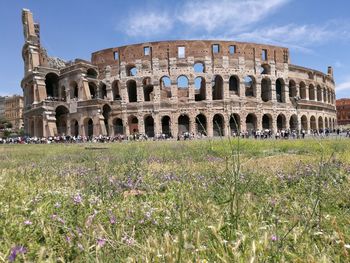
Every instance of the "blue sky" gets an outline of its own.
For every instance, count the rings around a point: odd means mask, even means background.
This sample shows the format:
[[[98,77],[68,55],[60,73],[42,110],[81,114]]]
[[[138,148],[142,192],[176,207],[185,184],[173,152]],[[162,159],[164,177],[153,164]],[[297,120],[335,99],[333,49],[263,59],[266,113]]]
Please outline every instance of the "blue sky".
[[[20,82],[23,76],[23,62],[21,56],[21,50],[23,43],[23,36],[21,20],[21,8],[29,8],[34,14],[35,20],[41,24],[41,43],[48,51],[50,56],[56,56],[66,60],[78,58],[90,60],[91,53],[101,49],[135,43],[151,41],[179,39],[215,39],[245,41],[281,45],[290,48],[292,63],[326,72],[328,65],[333,66],[337,88],[337,98],[350,97],[350,0],[335,0],[331,1],[319,0],[189,0],[170,1],[166,0],[141,0],[125,1],[102,0],[98,1],[90,0],[53,1],[37,0],[17,0],[10,1],[0,0],[0,33],[1,37],[0,52],[0,95],[21,94]]]

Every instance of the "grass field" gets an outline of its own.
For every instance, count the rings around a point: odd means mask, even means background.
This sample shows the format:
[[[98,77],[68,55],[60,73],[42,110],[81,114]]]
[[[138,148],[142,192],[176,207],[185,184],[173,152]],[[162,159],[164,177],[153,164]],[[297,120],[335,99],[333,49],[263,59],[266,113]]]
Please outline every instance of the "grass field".
[[[350,140],[318,140],[262,141],[236,139],[232,141],[152,142],[79,145],[0,145],[0,261],[63,262],[248,262],[350,262]],[[88,147],[101,147],[104,149],[92,149]]]

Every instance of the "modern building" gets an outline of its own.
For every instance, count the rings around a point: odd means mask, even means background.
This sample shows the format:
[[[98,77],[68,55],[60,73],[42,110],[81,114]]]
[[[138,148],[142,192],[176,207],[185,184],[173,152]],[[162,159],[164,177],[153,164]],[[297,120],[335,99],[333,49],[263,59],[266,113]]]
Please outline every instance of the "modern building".
[[[5,102],[5,117],[12,125],[12,129],[17,131],[22,128],[23,128],[23,105],[24,105],[23,101],[23,97],[18,95],[13,95],[15,96],[10,96],[6,97]]]
[[[110,48],[93,53],[90,62],[79,59],[69,62],[49,56],[40,43],[40,26],[34,22],[32,13],[28,10],[23,10],[22,17],[25,41],[22,52],[25,68],[25,74],[21,84],[23,90],[25,107],[24,120],[26,133],[33,136],[78,135],[84,136],[145,134],[152,137],[158,134],[167,134],[175,137],[185,132],[195,133],[204,133],[208,136],[228,135],[239,130],[249,132],[268,129],[274,132],[284,129],[311,131],[334,127],[336,123],[335,92],[333,69],[329,66],[326,73],[292,64],[288,48],[276,46],[231,41],[189,40],[144,43]]]
[[[344,98],[336,100],[337,118],[338,125],[350,125],[350,99],[348,98]]]

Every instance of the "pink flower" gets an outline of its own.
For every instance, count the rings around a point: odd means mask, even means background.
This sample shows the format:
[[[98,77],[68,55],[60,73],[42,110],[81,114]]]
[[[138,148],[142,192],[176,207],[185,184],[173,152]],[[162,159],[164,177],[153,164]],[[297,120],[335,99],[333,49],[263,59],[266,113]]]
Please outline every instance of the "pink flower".
[[[278,239],[276,235],[272,235],[271,238],[272,241],[274,242],[278,240]]]
[[[97,244],[99,247],[103,247],[105,245],[106,241],[106,239],[100,238],[98,239],[97,240]]]
[[[32,225],[32,222],[28,220],[26,220],[25,222],[24,220],[24,225]]]

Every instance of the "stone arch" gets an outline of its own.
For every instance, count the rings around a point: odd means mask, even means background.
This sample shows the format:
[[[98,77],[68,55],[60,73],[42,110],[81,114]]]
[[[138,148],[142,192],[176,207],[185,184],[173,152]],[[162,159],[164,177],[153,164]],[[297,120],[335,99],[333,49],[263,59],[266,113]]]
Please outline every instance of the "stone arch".
[[[222,100],[223,98],[223,80],[221,76],[220,75],[216,75],[213,80],[212,83],[212,100]]]
[[[90,118],[86,118],[84,121],[85,135],[88,137],[90,137],[94,135],[94,124],[92,119]]]
[[[171,119],[168,115],[164,115],[166,116],[163,116],[161,120],[162,130],[162,134],[164,134],[168,136],[169,137],[171,137]]]
[[[245,96],[248,97],[256,97],[256,82],[254,77],[252,76],[247,76],[244,78],[245,92]]]
[[[297,91],[296,82],[294,80],[290,80],[289,83],[289,97],[293,98],[297,96]]]
[[[190,120],[188,115],[186,114],[181,114],[178,118],[178,134],[180,135],[186,132],[189,132]]]
[[[68,108],[62,105],[59,105],[55,110],[56,123],[57,131],[57,135],[61,135],[60,136],[68,134],[67,133],[67,124],[69,112]]]
[[[311,116],[310,119],[310,129],[313,131],[317,130],[316,120],[315,116]]]
[[[247,132],[252,133],[252,131],[255,131],[257,127],[257,118],[255,114],[253,113],[249,113],[246,117],[246,126]]]
[[[110,115],[112,111],[111,107],[107,104],[105,104],[102,108],[102,114],[104,118],[104,122],[107,135],[110,135],[109,127],[109,123]]]
[[[328,119],[329,118],[325,117],[324,122],[324,128],[327,129],[329,128],[329,124]]]
[[[230,93],[235,95],[239,95],[240,83],[239,77],[235,75],[231,75],[233,76],[230,76],[229,83],[229,91]]]
[[[264,63],[264,64],[261,65],[261,68],[260,73],[266,75],[264,74],[268,75],[271,74],[271,68],[269,64]]]
[[[143,83],[144,101],[154,101],[154,86],[152,84],[151,78],[149,77],[145,77],[142,82]]]
[[[90,78],[97,78],[98,74],[98,73],[95,69],[91,68],[89,68],[86,73],[87,77]]]
[[[268,78],[263,78],[261,84],[261,97],[262,101],[266,102],[270,100],[271,100],[271,80]]]
[[[278,78],[276,81],[276,98],[277,102],[284,103],[286,102],[285,95],[285,83],[283,79],[282,78]]]
[[[96,99],[97,97],[97,87],[95,83],[91,82],[88,83],[88,84],[91,97],[91,99]]]
[[[131,115],[128,117],[128,121],[130,134],[135,134],[139,133],[139,128],[138,126],[139,122],[137,117],[133,115]]]
[[[280,113],[277,117],[277,129],[279,130],[286,129],[286,119],[285,115],[281,113],[281,115]]]
[[[294,114],[290,117],[289,124],[290,130],[294,130],[297,131],[298,129],[298,118],[296,114]]]
[[[99,98],[105,100],[107,99],[107,89],[106,84],[102,83],[100,85],[99,92],[100,90],[99,94]]]
[[[128,98],[129,102],[137,102],[137,85],[135,80],[128,80],[126,84],[127,86]]]
[[[267,130],[265,129],[272,130],[273,128],[273,124],[272,126],[273,120],[273,118],[271,114],[264,114],[262,117],[262,126],[263,130]]]
[[[117,80],[115,80],[112,84],[112,92],[113,100],[122,100],[121,96],[120,89],[119,81]]]
[[[301,129],[306,131],[307,132],[309,128],[308,127],[308,120],[306,116],[304,114],[301,118]]]
[[[178,94],[178,98],[180,102],[187,102],[187,99],[189,95],[189,81],[186,75],[180,75],[177,79]]]
[[[322,116],[319,116],[318,121],[318,127],[319,131],[323,131],[324,129],[324,124]]]
[[[196,77],[194,82],[195,84],[195,101],[201,101],[206,99],[206,82],[204,77]]]
[[[299,87],[299,92],[301,99],[305,99],[307,98],[306,95],[306,86],[304,82],[300,82]]]
[[[79,123],[76,119],[72,119],[70,123],[71,135],[72,136],[73,136],[77,137],[79,134]]]
[[[196,127],[196,133],[199,134],[207,135],[207,119],[205,115],[201,113],[197,115],[195,119]]]
[[[52,73],[48,73],[45,77],[45,81],[46,91],[47,98],[58,98],[59,77],[57,74],[50,72]]]
[[[309,100],[315,100],[315,89],[313,84],[310,84],[309,87]]]
[[[70,98],[74,100],[78,100],[79,96],[79,92],[78,85],[76,81],[71,81],[70,84]]]
[[[120,118],[118,117],[113,119],[113,127],[114,135],[124,135],[124,129],[123,120]]]
[[[137,69],[135,65],[133,64],[128,64],[125,69],[126,69],[126,75],[129,76],[136,76],[137,74]]]
[[[225,120],[222,114],[215,114],[213,118],[213,136],[225,136]]]
[[[161,97],[161,99],[165,99],[170,98],[172,97],[171,90],[171,80],[168,76],[164,76],[162,77],[161,77],[159,82]]]
[[[323,88],[323,101],[324,103],[328,103],[327,91],[326,88]]]
[[[155,135],[154,126],[155,128],[154,121],[154,120],[152,116],[151,115],[147,115],[144,117],[145,133],[148,137],[153,138]]]
[[[194,72],[197,73],[205,73],[205,64],[201,61],[197,61],[196,63],[195,61],[194,68]]]
[[[321,86],[318,85],[317,88],[317,101],[321,102],[322,100],[322,90]]]
[[[230,129],[230,134],[233,135],[234,133],[238,136],[241,129],[241,120],[239,114],[235,113],[234,113],[230,115],[229,125]]]

